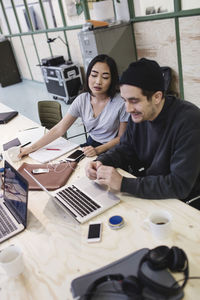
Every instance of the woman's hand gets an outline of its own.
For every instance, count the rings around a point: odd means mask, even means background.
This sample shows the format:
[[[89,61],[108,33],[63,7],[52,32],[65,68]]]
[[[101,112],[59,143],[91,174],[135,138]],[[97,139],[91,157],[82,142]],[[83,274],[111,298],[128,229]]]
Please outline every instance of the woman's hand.
[[[20,154],[18,156],[19,158],[23,158],[22,157],[27,155],[32,152],[32,151],[31,147],[23,147],[25,148],[20,148]]]
[[[94,147],[90,146],[85,146],[87,147],[83,147],[82,149],[84,153],[85,156],[90,157],[98,155],[97,154],[96,149]]]

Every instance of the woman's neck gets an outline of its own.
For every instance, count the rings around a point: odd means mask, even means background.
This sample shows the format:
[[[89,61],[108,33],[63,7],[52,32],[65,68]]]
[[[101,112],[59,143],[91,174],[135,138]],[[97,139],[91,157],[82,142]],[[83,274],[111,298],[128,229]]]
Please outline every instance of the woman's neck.
[[[93,111],[93,117],[95,118],[102,112],[104,108],[107,104],[109,101],[110,97],[107,95],[101,95],[99,96],[98,94],[98,97],[94,96],[91,95],[91,104]]]
[[[107,94],[104,94],[100,95],[94,95],[96,96],[92,95],[91,96],[91,100],[94,102],[107,102],[110,98]]]

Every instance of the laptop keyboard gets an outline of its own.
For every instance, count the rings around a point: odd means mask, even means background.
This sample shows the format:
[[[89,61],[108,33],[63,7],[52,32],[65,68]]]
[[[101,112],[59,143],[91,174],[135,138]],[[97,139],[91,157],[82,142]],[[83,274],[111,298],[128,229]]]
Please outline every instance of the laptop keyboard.
[[[1,205],[0,206],[0,238],[1,238],[7,235],[17,229],[16,225],[15,225],[11,219],[5,211]]]
[[[68,187],[57,193],[57,195],[61,197],[64,201],[76,211],[79,215],[83,217],[91,213],[100,208],[100,206],[89,197],[73,185],[70,187]]]

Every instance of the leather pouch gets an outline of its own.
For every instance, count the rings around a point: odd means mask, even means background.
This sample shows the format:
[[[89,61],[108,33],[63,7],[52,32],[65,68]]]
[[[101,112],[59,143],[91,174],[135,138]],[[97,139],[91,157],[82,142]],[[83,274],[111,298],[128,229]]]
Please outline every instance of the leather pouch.
[[[48,163],[44,164],[32,164],[26,163],[24,162],[20,167],[18,170],[21,175],[25,178],[26,178],[29,183],[29,190],[41,190],[41,189],[37,184],[24,170],[25,169],[31,173],[47,190],[54,190],[59,188],[66,184],[70,176],[73,172],[77,166],[77,162],[65,162],[57,164]],[[45,173],[33,174],[33,169],[49,169],[48,173]]]

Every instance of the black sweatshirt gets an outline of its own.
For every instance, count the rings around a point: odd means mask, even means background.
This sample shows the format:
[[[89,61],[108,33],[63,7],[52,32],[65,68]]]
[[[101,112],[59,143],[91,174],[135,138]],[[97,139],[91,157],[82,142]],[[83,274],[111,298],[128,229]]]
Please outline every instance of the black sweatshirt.
[[[200,195],[200,109],[192,103],[178,99],[172,96],[167,96],[162,110],[156,119],[152,121],[144,121],[137,124],[132,121],[131,117],[129,117],[127,128],[120,140],[120,143],[105,153],[100,155],[97,159],[105,165],[122,168],[138,177],[132,178],[123,177],[121,188],[121,192],[126,192],[141,198],[152,199],[156,199],[177,198],[185,201],[194,197]]]

